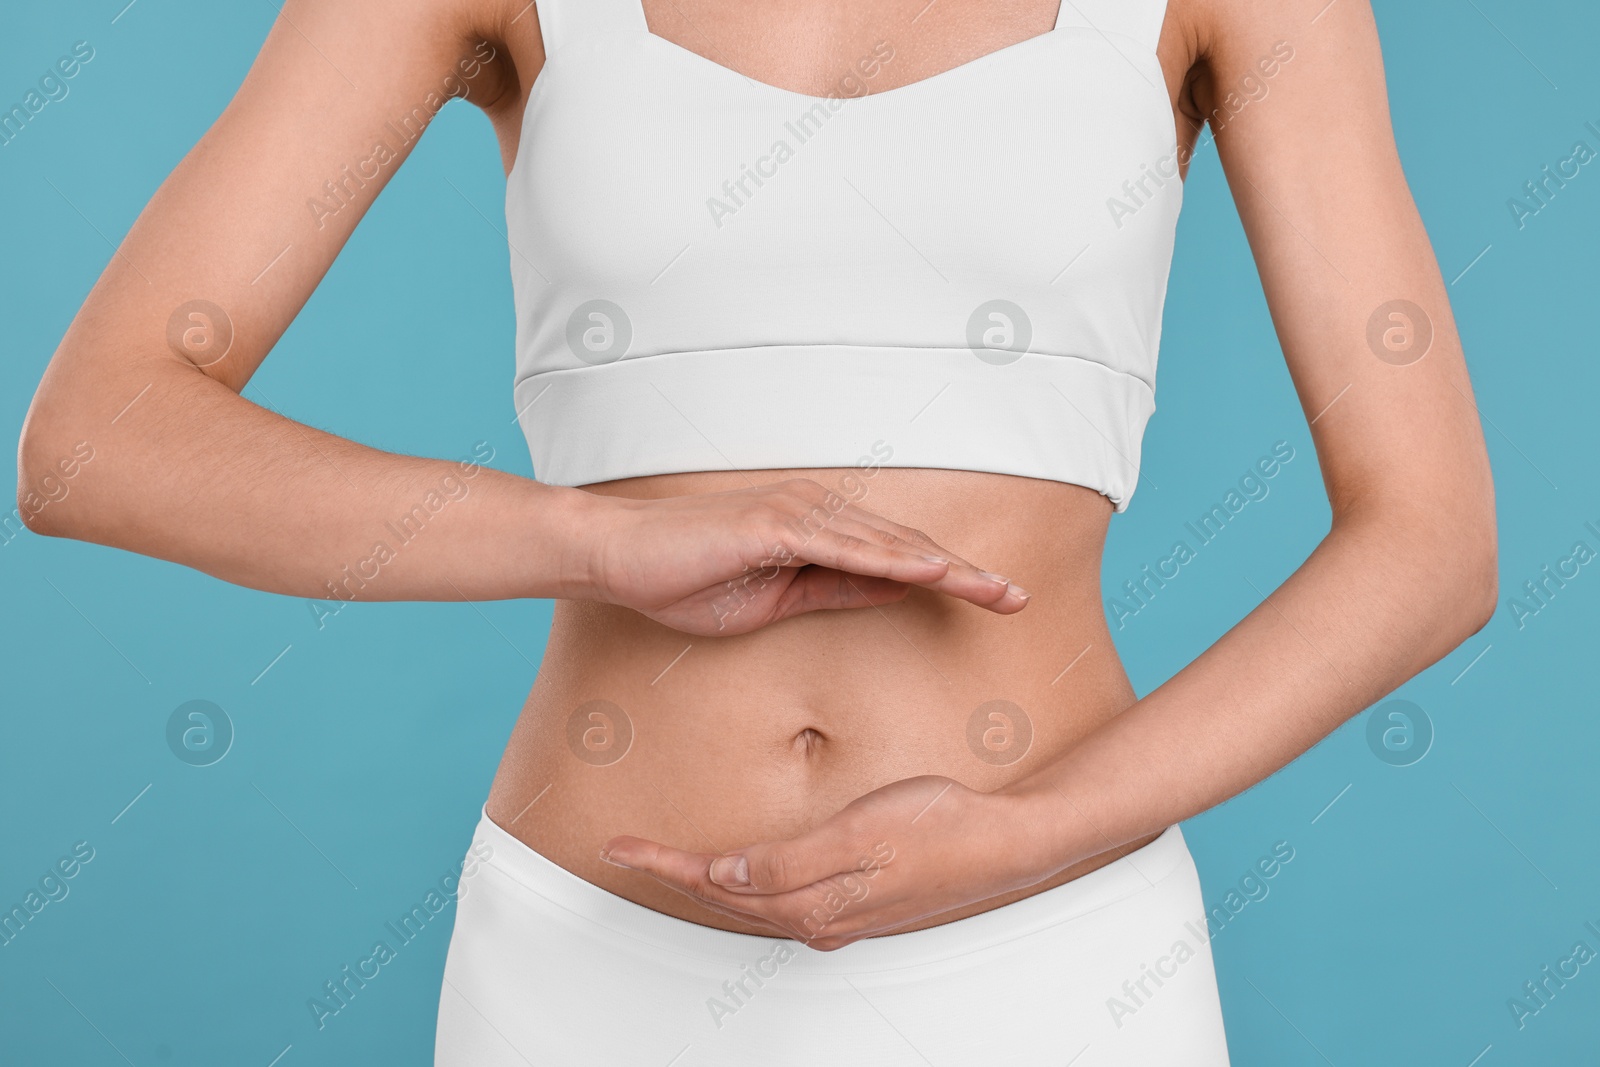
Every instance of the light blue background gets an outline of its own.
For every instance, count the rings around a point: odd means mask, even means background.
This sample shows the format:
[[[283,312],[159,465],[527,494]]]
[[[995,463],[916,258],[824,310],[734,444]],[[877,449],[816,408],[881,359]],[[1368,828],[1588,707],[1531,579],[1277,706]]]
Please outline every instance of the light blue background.
[[[0,769],[0,904],[7,908],[80,839],[96,856],[0,955],[0,1061],[22,1064],[259,1065],[426,1063],[451,913],[446,912],[319,1033],[305,1003],[459,860],[545,642],[550,603],[352,605],[318,629],[304,601],[243,590],[165,562],[25,533],[0,546],[5,660]],[[1398,140],[1465,338],[1498,482],[1503,601],[1486,630],[1396,694],[1425,708],[1438,734],[1422,761],[1399,769],[1374,757],[1361,716],[1278,776],[1185,826],[1212,904],[1280,839],[1296,856],[1214,941],[1236,1065],[1571,1063],[1600,1044],[1600,964],[1590,965],[1519,1031],[1506,1001],[1600,925],[1595,804],[1600,568],[1589,566],[1521,629],[1509,599],[1600,522],[1595,299],[1600,171],[1590,166],[1519,232],[1505,201],[1600,122],[1599,14],[1593,4],[1494,0],[1389,0],[1379,5]],[[450,104],[245,394],[307,422],[386,449],[455,458],[487,439],[501,468],[530,473],[510,402],[513,324],[505,242],[478,213],[498,220],[504,184],[490,125],[470,105]],[[274,19],[274,5],[142,0],[112,23],[125,0],[10,7],[0,19],[0,102],[10,105],[76,40],[89,39],[97,56],[0,156],[1,439],[13,441],[45,363],[112,250],[159,183],[225,106]],[[1277,439],[1295,445],[1297,459],[1117,637],[1141,694],[1180,669],[1294,569],[1325,531],[1328,514],[1310,444],[1214,150],[1206,148],[1190,175],[1168,305],[1159,397],[1137,506],[1115,520],[1103,572],[1108,592],[1160,555]],[[197,697],[223,705],[238,730],[231,752],[206,769],[178,762],[163,739],[169,713]]]

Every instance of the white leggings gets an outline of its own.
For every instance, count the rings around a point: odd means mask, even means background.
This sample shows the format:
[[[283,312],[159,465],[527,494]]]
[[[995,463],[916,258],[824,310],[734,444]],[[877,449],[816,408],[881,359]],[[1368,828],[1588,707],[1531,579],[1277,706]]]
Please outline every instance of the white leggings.
[[[459,897],[438,1012],[435,1067],[671,1067],[871,1065],[875,1067],[1032,1067],[1227,1067],[1228,1057],[1197,872],[1179,829],[1172,826],[1149,845],[1071,882],[990,911],[920,931],[870,938],[829,953],[789,940],[722,931],[656,912],[588,883],[530,849],[485,816],[479,823]]]

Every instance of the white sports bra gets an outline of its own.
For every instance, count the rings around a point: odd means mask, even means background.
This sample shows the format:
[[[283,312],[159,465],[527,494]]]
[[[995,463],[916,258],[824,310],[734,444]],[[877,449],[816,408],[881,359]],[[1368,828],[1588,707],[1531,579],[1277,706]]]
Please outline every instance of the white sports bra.
[[[634,476],[692,471],[872,466],[945,468],[1026,476],[1090,486],[1125,511],[1138,477],[1141,437],[1151,415],[1163,306],[1182,191],[1170,101],[1155,51],[1167,0],[1063,0],[1054,29],[930,77],[881,92],[866,91],[895,56],[891,41],[862,56],[831,97],[816,97],[755,81],[649,32],[639,0],[539,0],[536,9],[548,59],[531,89],[505,201],[517,322],[514,401],[539,480],[568,487]]]

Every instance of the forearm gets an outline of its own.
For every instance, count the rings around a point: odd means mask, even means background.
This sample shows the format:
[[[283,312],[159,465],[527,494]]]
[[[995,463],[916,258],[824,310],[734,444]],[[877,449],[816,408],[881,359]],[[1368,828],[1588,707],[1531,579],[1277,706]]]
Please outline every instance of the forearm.
[[[1492,534],[1463,537],[1445,522],[1414,509],[1409,519],[1388,516],[1338,523],[1307,561],[1277,590],[1191,664],[1054,762],[1001,791],[1019,799],[1038,832],[1039,866],[1052,872],[1164,828],[1214,806],[1274,773],[1354,715],[1448,653],[1487,620],[1494,598]]]
[[[19,462],[20,510],[34,531],[106,544],[184,564],[237,584],[290,595],[347,600],[433,600],[573,596],[586,593],[583,528],[598,499],[579,490],[553,487],[481,466],[465,441],[458,460],[427,459],[386,453],[300,424],[253,404],[204,374],[174,360],[126,378],[121,387],[63,388],[52,394],[73,399],[38,406],[30,415]],[[58,464],[78,451],[69,478]]]

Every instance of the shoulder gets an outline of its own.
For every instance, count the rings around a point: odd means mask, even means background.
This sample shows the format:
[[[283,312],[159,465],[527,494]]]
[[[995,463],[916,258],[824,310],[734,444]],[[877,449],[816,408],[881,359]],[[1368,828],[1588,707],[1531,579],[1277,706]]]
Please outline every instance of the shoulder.
[[[1192,49],[1195,58],[1185,90],[1185,110],[1196,123],[1209,123],[1217,133],[1254,103],[1274,92],[1295,103],[1279,110],[1281,119],[1303,119],[1305,107],[1326,107],[1339,101],[1364,103],[1383,92],[1382,62],[1370,0],[1170,0],[1172,14],[1167,34],[1180,36]]]
[[[519,83],[516,57],[509,42],[530,37],[537,43],[537,20],[531,0],[282,0],[279,17],[294,32],[315,44],[322,37],[318,30],[362,26],[362,45],[391,66],[428,75],[430,85],[437,80],[436,94],[444,98],[460,97],[488,111],[500,105]],[[349,32],[338,35],[348,41]]]
[[[1338,47],[1341,38],[1370,31],[1374,20],[1369,0],[1169,0],[1178,20],[1195,43],[1199,54],[1212,64],[1238,68],[1275,54],[1272,49],[1284,50],[1279,41],[1292,49]]]

